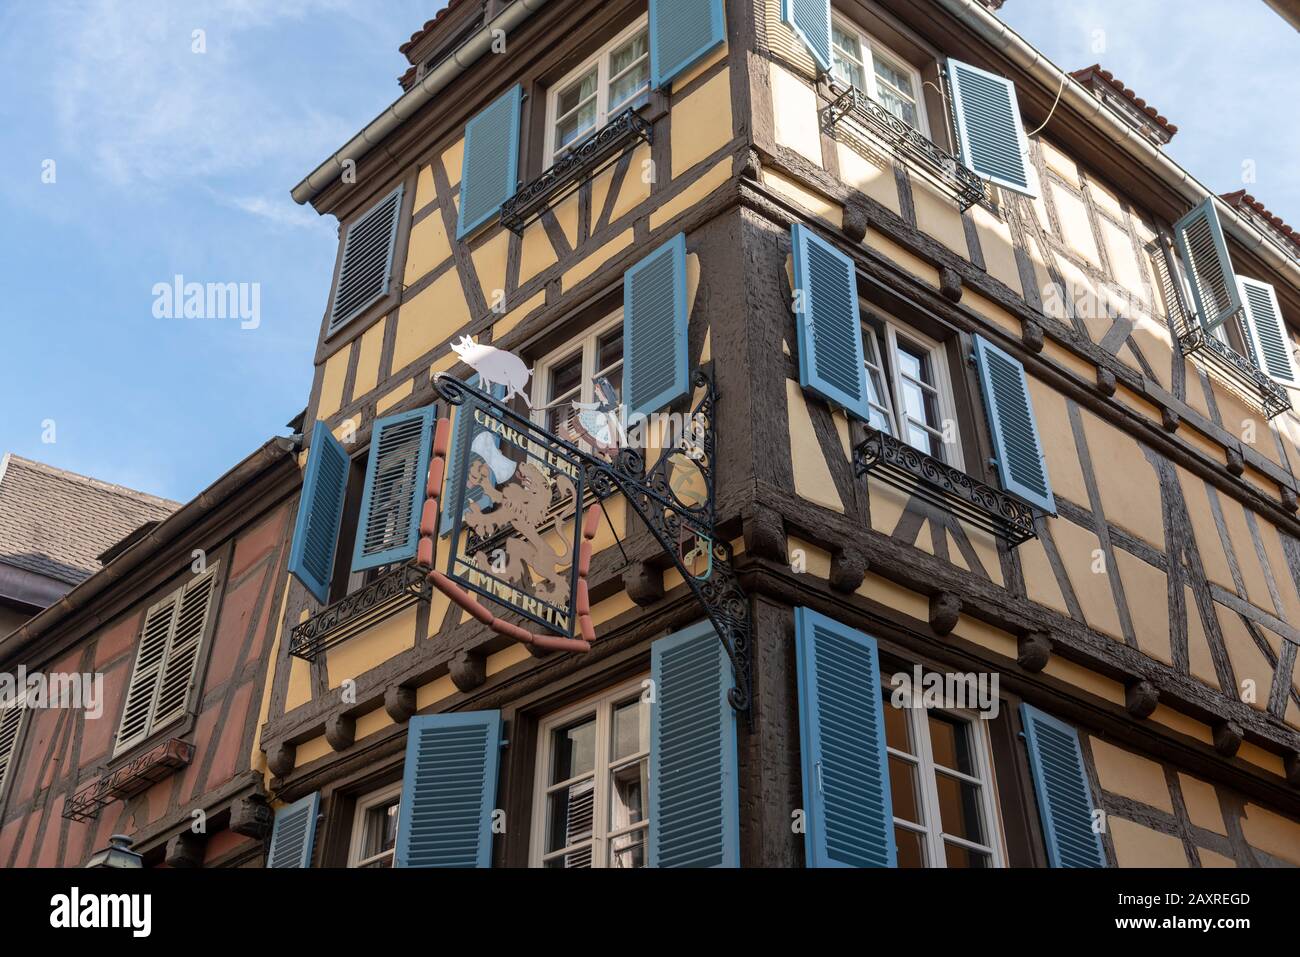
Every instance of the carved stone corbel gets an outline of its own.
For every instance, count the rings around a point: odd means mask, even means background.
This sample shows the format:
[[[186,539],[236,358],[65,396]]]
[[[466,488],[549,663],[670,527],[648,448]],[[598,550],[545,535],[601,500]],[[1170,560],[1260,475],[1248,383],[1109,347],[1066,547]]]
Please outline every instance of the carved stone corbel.
[[[1138,719],[1145,719],[1153,713],[1158,703],[1159,694],[1157,689],[1149,680],[1141,679],[1126,685],[1126,709],[1131,716]]]
[[[958,303],[962,297],[963,289],[961,278],[955,270],[948,266],[941,266],[939,275],[940,281],[940,292],[943,297],[954,303]]]
[[[846,547],[832,553],[829,582],[834,590],[843,594],[851,594],[861,586],[869,569],[869,561],[857,548]]]
[[[1236,755],[1244,738],[1243,730],[1238,723],[1229,720],[1218,723],[1213,729],[1213,739],[1215,750],[1220,754],[1226,757],[1232,757]]]
[[[1239,448],[1235,447],[1228,447],[1226,450],[1226,469],[1232,476],[1239,477],[1244,474],[1245,467],[1243,454]]]
[[[164,860],[167,866],[175,868],[199,868],[203,866],[207,838],[206,834],[197,834],[187,829],[172,837],[167,843]]]
[[[283,778],[291,774],[296,766],[296,746],[286,742],[281,742],[274,745],[267,754],[268,767],[275,776]]]
[[[644,561],[631,562],[624,570],[622,578],[625,590],[634,603],[640,607],[649,607],[664,597],[663,575],[661,571]]]
[[[1103,395],[1109,397],[1113,397],[1117,390],[1117,380],[1113,371],[1107,368],[1102,367],[1098,367],[1096,380],[1098,391]]]
[[[1041,672],[1049,662],[1052,652],[1052,644],[1050,638],[1046,633],[1034,632],[1019,637],[1017,660],[1018,664],[1029,672]]]
[[[355,742],[356,723],[354,718],[337,712],[328,718],[325,725],[325,737],[331,748],[337,752],[345,750]]]
[[[481,652],[463,648],[453,658],[449,664],[449,673],[454,685],[460,692],[469,692],[481,686],[486,680],[486,655]]]
[[[1042,327],[1038,323],[1028,320],[1022,320],[1022,342],[1031,353],[1041,353],[1044,347],[1044,335]]]
[[[959,596],[951,592],[940,592],[930,597],[929,604],[929,622],[933,631],[940,636],[946,636],[952,632],[956,625],[962,610],[962,603]]]
[[[854,243],[859,243],[863,241],[866,235],[869,224],[867,210],[860,204],[850,201],[844,208],[842,218],[842,230],[845,236]]]
[[[231,806],[229,829],[233,832],[260,840],[264,838],[270,833],[273,822],[273,813],[262,794],[254,794],[237,799]]]
[[[402,724],[406,723],[417,710],[415,688],[403,685],[386,688],[384,699],[384,708],[386,712],[395,723]]]

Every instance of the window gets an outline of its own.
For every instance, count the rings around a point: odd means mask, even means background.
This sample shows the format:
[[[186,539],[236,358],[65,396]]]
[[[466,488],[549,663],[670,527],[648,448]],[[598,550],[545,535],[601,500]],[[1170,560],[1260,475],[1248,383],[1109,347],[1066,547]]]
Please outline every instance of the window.
[[[10,771],[16,760],[18,738],[25,710],[24,701],[21,698],[0,703],[0,797],[3,797],[5,785]]]
[[[955,405],[943,345],[917,332],[870,316],[864,323],[863,338],[870,423],[872,427],[901,439],[921,451],[959,469],[964,468],[960,442],[956,426]]]
[[[581,336],[549,354],[538,363],[531,400],[534,421],[553,433],[590,449],[593,441],[612,439],[617,425],[609,421],[608,415],[621,416],[623,373],[623,327],[621,312],[606,319]]]
[[[353,821],[351,846],[349,852],[348,866],[355,868],[392,868],[396,843],[398,815],[401,793],[401,783],[364,796],[358,799]]]
[[[642,678],[598,698],[548,718],[540,728],[535,796],[532,864],[536,866],[556,868],[630,868],[646,866],[648,849],[648,771],[650,739],[650,706],[643,698]]]
[[[889,775],[898,866],[985,868],[1002,866],[998,824],[987,737],[981,720],[970,712],[893,707],[893,688],[883,691]]]
[[[836,19],[832,28],[832,73],[834,77],[864,92],[905,123],[928,136],[928,125],[921,90],[921,79],[918,71],[904,61],[884,50],[879,43],[845,21]]]
[[[404,189],[403,185],[398,187],[374,205],[348,227],[344,241],[342,257],[335,288],[327,334],[332,335],[390,292],[393,260]]]
[[[649,42],[645,16],[620,34],[583,65],[552,86],[548,94],[548,115],[545,165],[550,166],[568,149],[581,142],[624,110],[641,106],[648,98],[650,74]]]
[[[114,753],[118,755],[185,715],[203,641],[207,631],[217,568],[213,568],[173,592],[149,609],[146,614]]]

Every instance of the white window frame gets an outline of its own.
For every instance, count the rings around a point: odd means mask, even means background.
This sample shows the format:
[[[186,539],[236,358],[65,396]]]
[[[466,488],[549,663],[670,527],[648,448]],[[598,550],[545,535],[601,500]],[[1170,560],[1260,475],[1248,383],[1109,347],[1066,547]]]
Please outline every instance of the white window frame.
[[[872,313],[872,318],[883,326],[883,344],[873,323],[863,318],[863,335],[871,337],[872,345],[883,365],[879,372],[885,383],[884,395],[890,407],[884,412],[889,420],[893,436],[910,446],[908,423],[915,420],[906,414],[903,398],[899,340],[900,336],[925,352],[934,375],[933,387],[940,418],[940,434],[944,421],[953,422],[953,439],[951,443],[943,442],[940,436],[941,459],[947,464],[964,472],[965,466],[951,373],[944,345],[912,328],[903,326],[883,315]],[[874,368],[863,350],[869,377]],[[931,427],[923,423],[916,423],[930,431]],[[929,449],[919,449],[930,455]],[[880,355],[882,344],[885,354]]]
[[[833,18],[833,26],[856,37],[860,48],[863,52],[864,60],[861,64],[868,89],[863,90],[875,103],[881,104],[878,94],[876,73],[874,67],[874,59],[878,59],[897,71],[906,74],[914,85],[912,98],[916,108],[918,124],[916,130],[929,139],[933,139],[925,102],[923,80],[920,70],[845,17],[835,14]],[[833,62],[836,52],[833,28],[831,38]],[[842,82],[839,78],[835,77],[836,82]]]
[[[368,857],[362,857],[365,838],[366,817],[369,811],[382,804],[387,804],[394,798],[398,798],[398,814],[400,819],[400,797],[402,790],[402,781],[363,795],[357,799],[353,819],[348,857],[348,868],[362,868],[385,858],[394,859],[396,848]]]
[[[643,796],[645,811],[642,822],[612,830],[609,826],[610,798],[609,776],[614,767],[649,759],[651,744],[648,725],[645,749],[615,761],[611,754],[612,718],[614,707],[644,695],[647,673],[551,715],[543,720],[538,730],[530,848],[530,867],[544,867],[547,859],[560,857],[591,845],[591,868],[607,868],[610,842],[619,837],[640,830],[644,832],[647,858],[649,850],[650,809],[647,772],[647,789]],[[546,852],[547,800],[550,793],[573,784],[578,778],[554,784],[548,783],[553,750],[553,731],[593,713],[596,719],[594,761],[591,776],[595,782],[592,837],[588,840],[554,852]]]
[[[609,332],[621,326],[623,319],[623,309],[619,309],[553,350],[536,363],[532,384],[531,404],[533,421],[544,428],[549,404],[547,400],[555,368],[562,362],[572,357],[575,352],[582,349],[582,378],[577,398],[579,402],[589,403],[595,400],[594,381],[598,375],[609,372],[613,367],[597,368],[599,340]],[[624,342],[624,352],[617,365],[618,370],[624,369],[626,360],[626,342]]]
[[[610,55],[640,32],[648,32],[648,14],[642,14],[638,19],[605,44],[578,67],[568,73],[558,81],[550,85],[547,91],[547,100],[544,168],[549,168],[564,151],[581,143],[607,124],[610,118],[609,89],[613,78],[610,74]],[[558,106],[560,94],[582,76],[594,69],[598,72],[596,93],[597,113],[595,123],[588,132],[556,152],[556,125],[560,117]],[[627,107],[622,104],[616,104],[620,112]],[[647,43],[646,63],[649,63],[649,47]],[[645,92],[649,93],[650,85],[648,77]]]
[[[891,816],[892,824],[905,830],[924,835],[927,868],[947,868],[945,842],[989,855],[991,868],[1005,868],[1004,834],[992,764],[991,745],[983,718],[970,710],[942,708],[928,709],[918,705],[904,709],[916,755],[909,755],[887,745],[888,755],[914,767],[920,780],[921,806],[925,820],[922,825]],[[984,846],[943,832],[935,778],[940,773],[977,784],[980,792],[980,807],[989,844]],[[931,710],[964,720],[970,729],[977,776],[966,775],[953,769],[936,770],[927,718]],[[891,707],[888,697],[893,689],[884,685],[885,707]]]

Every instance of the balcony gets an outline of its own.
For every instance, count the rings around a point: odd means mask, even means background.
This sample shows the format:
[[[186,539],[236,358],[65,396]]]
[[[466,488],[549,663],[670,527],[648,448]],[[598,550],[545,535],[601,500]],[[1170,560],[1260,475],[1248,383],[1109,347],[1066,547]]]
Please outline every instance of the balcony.
[[[1008,493],[985,484],[890,435],[868,427],[866,439],[853,450],[855,472],[859,477],[870,476],[909,496],[915,496],[973,526],[1001,538],[1011,549],[1038,535],[1035,524],[1039,510]]]
[[[985,181],[955,158],[859,89],[831,84],[832,101],[820,111],[822,130],[872,162],[880,163],[879,147],[883,146],[898,159],[919,172],[934,185],[954,198],[962,211],[986,200]]]
[[[1206,371],[1209,376],[1250,405],[1259,409],[1269,420],[1291,409],[1292,405],[1286,390],[1239,352],[1213,334],[1206,332],[1197,319],[1178,323],[1178,338],[1183,354]],[[1234,327],[1243,342],[1248,341],[1243,315],[1240,311],[1223,324]]]
[[[427,569],[409,562],[394,568],[357,591],[334,603],[294,627],[291,633],[289,654],[308,661],[417,603],[431,600],[432,587],[426,579]]]
[[[190,764],[195,754],[195,744],[174,738],[165,741],[77,792],[66,803],[61,816],[67,819],[82,822],[96,819],[103,807],[116,800],[125,800],[138,794]]]
[[[609,121],[606,125],[566,153],[554,164],[502,205],[501,224],[513,232],[522,235],[524,229],[547,210],[573,193],[586,181],[610,166],[627,150],[639,142],[652,143],[652,125],[634,109],[628,109]]]

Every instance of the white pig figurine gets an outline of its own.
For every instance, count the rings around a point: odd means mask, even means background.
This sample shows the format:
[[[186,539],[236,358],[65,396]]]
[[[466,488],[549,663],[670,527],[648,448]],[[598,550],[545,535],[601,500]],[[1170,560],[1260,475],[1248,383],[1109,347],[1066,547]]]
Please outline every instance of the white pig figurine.
[[[452,342],[452,348],[463,361],[474,369],[479,376],[481,388],[490,392],[494,385],[503,385],[508,389],[503,401],[508,402],[515,396],[522,398],[526,406],[532,409],[526,390],[532,372],[521,359],[511,353],[486,344],[479,344],[471,336],[462,336],[461,340]]]

